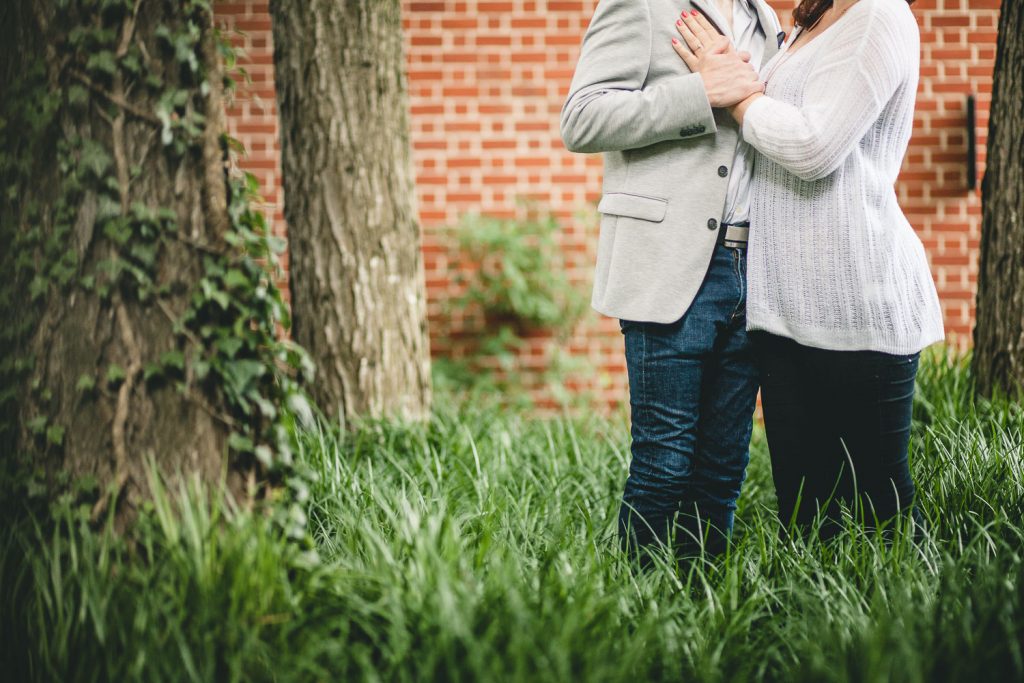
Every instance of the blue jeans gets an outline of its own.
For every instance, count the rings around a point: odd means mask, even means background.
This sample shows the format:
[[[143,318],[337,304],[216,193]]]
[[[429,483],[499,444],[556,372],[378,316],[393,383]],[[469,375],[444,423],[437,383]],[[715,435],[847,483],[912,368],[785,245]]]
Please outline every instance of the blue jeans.
[[[749,445],[759,380],[745,326],[746,281],[746,251],[717,246],[701,289],[682,319],[668,324],[621,321],[630,387],[632,457],[619,516],[620,539],[627,552],[634,553],[674,537],[679,551],[686,555],[703,549],[712,554],[724,550],[733,526],[734,512],[749,459]],[[680,518],[673,527],[677,511]]]
[[[903,514],[922,520],[914,505],[916,492],[908,461],[914,393],[919,354],[895,355],[871,351],[834,351],[804,346],[793,340],[761,331],[750,334],[762,380],[762,405],[782,526],[804,535],[816,529],[821,538],[831,538],[842,529],[841,503],[848,504],[868,528]],[[821,527],[814,527],[815,517],[820,513]]]

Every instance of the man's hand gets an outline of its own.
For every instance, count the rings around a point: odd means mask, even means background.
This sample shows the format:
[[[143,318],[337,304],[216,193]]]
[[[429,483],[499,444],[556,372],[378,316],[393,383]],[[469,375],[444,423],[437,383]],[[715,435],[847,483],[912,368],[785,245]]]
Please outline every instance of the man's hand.
[[[673,47],[692,72],[701,74],[711,107],[730,107],[757,93],[763,92],[764,88],[755,70],[749,63],[750,54],[736,52],[728,38],[718,33],[706,18],[695,11],[691,13],[684,12],[675,25],[686,44],[673,38]]]

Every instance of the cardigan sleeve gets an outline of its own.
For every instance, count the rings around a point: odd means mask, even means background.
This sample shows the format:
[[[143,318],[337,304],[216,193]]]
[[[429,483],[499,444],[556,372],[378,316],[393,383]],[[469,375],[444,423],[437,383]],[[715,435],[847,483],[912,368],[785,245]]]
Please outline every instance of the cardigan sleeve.
[[[901,86],[914,84],[918,61],[919,31],[907,5],[889,0],[860,0],[865,6],[856,16],[850,16],[840,34],[811,68],[799,107],[765,96],[752,103],[744,114],[743,138],[761,153],[805,181],[813,181],[827,177],[840,167],[875,123],[892,96]],[[855,5],[850,12],[860,9]]]
[[[652,25],[648,0],[600,0],[585,36],[566,102],[560,113],[560,134],[568,150],[575,152],[608,152],[642,147],[671,139],[680,139],[715,133],[717,129],[701,76],[695,73],[682,74],[645,87],[652,51]]]

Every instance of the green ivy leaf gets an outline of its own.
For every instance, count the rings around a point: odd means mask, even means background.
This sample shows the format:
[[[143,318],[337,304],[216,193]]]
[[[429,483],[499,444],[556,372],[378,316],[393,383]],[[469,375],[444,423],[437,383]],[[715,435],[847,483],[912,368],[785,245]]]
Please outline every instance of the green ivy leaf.
[[[209,298],[215,302],[224,310],[226,310],[230,307],[231,299],[228,293],[223,291],[210,291]]]
[[[263,364],[258,361],[245,359],[246,360],[237,360],[225,364],[225,375],[229,382],[236,390],[240,394],[244,392],[254,380],[263,375],[266,369]]]
[[[241,155],[245,155],[245,148],[243,143],[238,139],[232,136],[223,133],[222,138],[226,143],[229,149]]]
[[[44,432],[48,423],[48,418],[43,414],[29,420],[26,425],[32,433],[38,435]]]
[[[207,377],[211,369],[211,365],[208,361],[202,360],[198,360],[194,362],[192,367],[195,378],[201,381]]]
[[[170,28],[166,25],[163,24],[158,26],[154,32],[156,37],[169,46],[173,44],[172,34]]]
[[[150,267],[155,264],[158,245],[150,243],[150,244],[134,242],[129,250],[131,256],[144,266]]]
[[[268,468],[271,467],[273,460],[273,455],[271,449],[265,445],[261,445],[256,447],[254,452],[257,459],[263,466]]]
[[[68,103],[74,106],[85,104],[89,98],[88,90],[84,87],[77,84],[73,84],[67,88],[66,94]]]
[[[86,495],[94,493],[98,491],[100,487],[98,479],[94,475],[88,474],[80,477],[75,480],[73,485],[74,489],[77,493]]]
[[[120,216],[121,210],[119,202],[111,197],[104,194],[100,196],[97,209],[97,221],[102,221]]]
[[[67,40],[70,45],[77,47],[84,44],[90,33],[89,29],[83,26],[77,26],[70,30],[67,36]]]
[[[76,386],[76,390],[80,392],[87,392],[93,390],[96,384],[95,379],[91,374],[82,374],[78,379]]]
[[[79,161],[80,166],[86,170],[90,171],[95,178],[102,178],[110,168],[113,162],[111,157],[103,146],[99,143],[93,140],[84,140],[81,151]]]
[[[253,451],[255,445],[251,438],[237,432],[232,432],[229,437],[228,445],[232,450],[243,452],[249,452]]]
[[[141,63],[137,55],[133,53],[129,53],[122,59],[122,64],[129,73],[138,74],[141,70]]]
[[[305,396],[302,393],[296,392],[288,396],[287,401],[288,407],[297,418],[302,426],[309,427],[314,423],[313,412],[311,405]]]
[[[161,376],[163,373],[164,367],[157,363],[149,362],[143,366],[143,378],[144,382],[149,382],[152,378]]]
[[[174,141],[173,128],[173,123],[170,114],[170,107],[162,102],[156,108],[155,113],[162,125],[161,134],[161,141],[163,145],[168,146]]]
[[[225,285],[229,288],[241,288],[249,286],[249,280],[243,272],[235,268],[231,268],[227,273],[224,279]]]
[[[236,337],[228,337],[217,342],[217,346],[222,350],[227,357],[234,358],[243,345],[243,340]]]
[[[161,354],[160,359],[160,363],[166,368],[173,368],[179,370],[183,370],[185,361],[183,352],[179,350],[173,350]]]
[[[29,285],[29,293],[30,297],[33,301],[37,300],[48,291],[48,279],[38,273],[32,280]]]
[[[262,396],[257,395],[253,397],[253,399],[263,416],[268,419],[274,419],[278,413],[277,409],[274,403]]]
[[[270,251],[275,254],[283,254],[287,246],[287,242],[285,239],[278,236],[269,236],[267,241]]]
[[[126,379],[126,370],[117,364],[111,364],[108,368],[106,375],[106,382],[109,384],[113,384],[118,383]]]
[[[86,65],[86,69],[91,72],[100,72],[112,77],[117,73],[117,64],[115,56],[113,52],[108,50],[104,50],[95,53],[90,56]]]
[[[57,425],[51,425],[46,431],[46,440],[50,443],[57,446],[62,445],[65,433],[64,427]]]

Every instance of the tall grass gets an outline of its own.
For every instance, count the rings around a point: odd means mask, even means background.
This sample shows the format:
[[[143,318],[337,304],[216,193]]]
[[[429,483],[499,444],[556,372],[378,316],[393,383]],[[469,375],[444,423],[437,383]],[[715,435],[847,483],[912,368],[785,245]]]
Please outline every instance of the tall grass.
[[[735,545],[727,558],[682,569],[665,557],[650,572],[635,572],[617,551],[614,522],[629,455],[625,417],[546,420],[474,405],[442,406],[428,426],[370,423],[349,436],[326,424],[304,435],[301,457],[318,475],[307,510],[316,556],[283,539],[264,515],[237,509],[195,485],[158,498],[127,542],[106,530],[91,530],[68,505],[51,520],[27,519],[0,532],[0,666],[16,680],[277,681],[402,680],[655,680],[918,681],[1024,677],[1024,436],[1024,409],[1010,402],[976,403],[964,361],[935,354],[923,365],[915,414],[913,463],[930,531],[919,545],[901,537],[891,544],[852,528],[833,545],[782,542],[777,535],[766,447],[757,431],[749,478],[742,497]]]

